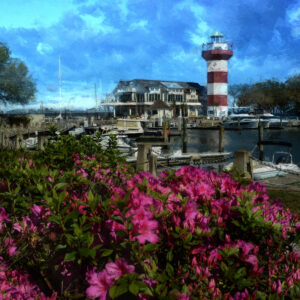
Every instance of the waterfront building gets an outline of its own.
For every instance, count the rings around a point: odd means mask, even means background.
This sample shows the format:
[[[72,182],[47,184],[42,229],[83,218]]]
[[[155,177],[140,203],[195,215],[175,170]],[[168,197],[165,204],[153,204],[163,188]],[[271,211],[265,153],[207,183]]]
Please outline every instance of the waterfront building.
[[[121,80],[113,90],[114,100],[101,104],[107,106],[113,106],[114,112],[114,116],[148,115],[149,110],[151,106],[155,101],[160,100],[164,101],[172,110],[176,116],[180,116],[183,114],[190,117],[197,116],[202,113],[206,106],[206,88],[197,83],[191,82],[167,81],[136,79],[128,81]]]
[[[222,118],[227,117],[228,113],[228,105],[227,101],[228,89],[228,60],[232,57],[233,53],[233,47],[232,42],[225,41],[223,34],[217,31],[211,35],[211,41],[207,43],[202,45],[202,56],[207,62],[207,111],[208,117],[215,117]]]

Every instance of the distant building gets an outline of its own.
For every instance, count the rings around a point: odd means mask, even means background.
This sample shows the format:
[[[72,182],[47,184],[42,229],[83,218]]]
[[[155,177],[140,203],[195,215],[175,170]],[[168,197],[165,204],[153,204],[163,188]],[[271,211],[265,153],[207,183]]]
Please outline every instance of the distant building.
[[[183,103],[186,108],[184,109],[186,116],[198,116],[206,106],[206,88],[197,83],[191,82],[168,81],[152,80],[135,79],[128,81],[119,81],[119,82],[113,91],[114,101],[109,101],[103,105],[113,106],[115,116],[145,115],[152,104],[157,100],[161,100],[168,104],[176,114],[177,116],[182,114],[182,109]]]

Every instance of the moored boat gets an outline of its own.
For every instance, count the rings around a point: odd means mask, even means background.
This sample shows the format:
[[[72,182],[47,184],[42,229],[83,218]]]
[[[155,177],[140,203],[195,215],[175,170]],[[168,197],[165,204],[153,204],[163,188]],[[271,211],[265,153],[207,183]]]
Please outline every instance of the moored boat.
[[[254,116],[247,114],[241,114],[239,115],[233,115],[227,120],[223,122],[225,129],[253,129],[258,128],[259,120],[259,119]]]

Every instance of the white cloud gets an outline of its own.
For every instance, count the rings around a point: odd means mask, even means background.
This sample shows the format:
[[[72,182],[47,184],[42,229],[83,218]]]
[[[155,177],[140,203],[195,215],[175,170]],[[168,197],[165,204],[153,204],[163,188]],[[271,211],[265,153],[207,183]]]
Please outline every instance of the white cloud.
[[[146,30],[148,25],[148,21],[146,20],[139,20],[139,21],[131,23],[129,27],[129,31],[132,31],[138,29],[142,29]]]
[[[178,3],[174,6],[174,11],[176,11],[178,13],[184,9],[188,9],[194,14],[196,18],[201,18],[205,15],[206,11],[205,7],[197,3],[193,0],[185,0]]]
[[[117,4],[119,9],[120,9],[121,14],[120,14],[123,20],[125,20],[127,17],[129,13],[128,5],[129,1],[130,0],[117,0],[118,4]]]
[[[102,12],[100,15],[94,16],[87,14],[81,16],[81,17],[84,21],[86,25],[86,30],[83,30],[83,34],[86,35],[87,33],[94,34],[100,34],[98,33],[106,34],[115,33],[119,30],[118,29],[110,25],[106,22],[106,18],[104,14]]]
[[[300,1],[298,0],[295,5],[291,6],[287,11],[286,15],[288,23],[291,25],[291,33],[294,38],[300,38]]]
[[[40,42],[37,46],[36,49],[41,55],[45,55],[50,54],[52,53],[53,49],[49,44]]]

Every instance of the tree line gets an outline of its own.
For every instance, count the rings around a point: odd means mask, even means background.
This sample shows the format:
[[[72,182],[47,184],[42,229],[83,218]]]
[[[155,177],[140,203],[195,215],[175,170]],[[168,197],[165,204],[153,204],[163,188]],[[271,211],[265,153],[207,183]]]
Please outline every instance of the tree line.
[[[282,82],[274,79],[258,82],[251,84],[240,84],[230,85],[228,92],[234,99],[234,104],[238,106],[250,106],[254,108],[267,110],[272,111],[279,110],[284,113],[291,110],[299,114],[300,112],[300,74],[296,74],[296,75],[289,77],[286,81]]]

